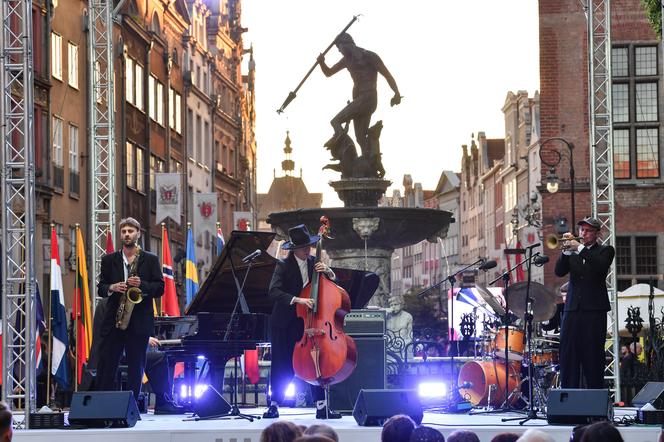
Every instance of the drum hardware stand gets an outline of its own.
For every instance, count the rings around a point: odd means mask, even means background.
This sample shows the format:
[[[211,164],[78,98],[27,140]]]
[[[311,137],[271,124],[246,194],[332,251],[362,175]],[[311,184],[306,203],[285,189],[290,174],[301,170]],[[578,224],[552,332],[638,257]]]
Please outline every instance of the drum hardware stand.
[[[459,270],[433,285],[423,290],[417,294],[418,299],[424,297],[429,291],[442,285],[448,281],[450,285],[450,290],[452,294],[450,311],[448,317],[449,339],[450,343],[455,342],[454,337],[454,288],[457,280],[456,276],[467,270],[479,265],[480,269],[486,270],[496,266],[495,261],[492,261],[493,266],[485,266],[488,262],[483,258],[479,258],[473,263]],[[461,397],[459,392],[456,365],[454,353],[456,352],[452,350],[450,360],[452,376],[452,384],[450,390],[448,401],[450,405],[449,409],[454,409],[456,404],[468,401]],[[456,350],[458,353],[458,342]]]
[[[531,270],[533,263],[533,259],[541,253],[533,253],[533,249],[541,244],[538,243],[528,246],[527,269],[528,274],[525,297],[525,310],[524,317],[526,328],[526,336],[528,363],[528,377],[529,381],[528,396],[528,410],[525,418],[503,418],[501,422],[519,420],[519,425],[523,425],[526,421],[537,419],[546,420],[546,417],[538,416],[538,411],[535,407],[533,396],[534,383],[536,380],[534,376],[532,358],[532,350],[533,314],[531,312],[531,306],[530,287],[532,279],[532,274]]]

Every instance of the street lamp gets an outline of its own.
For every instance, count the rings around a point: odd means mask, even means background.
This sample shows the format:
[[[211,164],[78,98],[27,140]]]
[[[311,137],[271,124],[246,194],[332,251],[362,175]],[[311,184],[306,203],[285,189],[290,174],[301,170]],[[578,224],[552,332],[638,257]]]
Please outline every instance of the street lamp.
[[[546,185],[548,193],[556,193],[559,188],[559,180],[556,174],[556,167],[561,161],[563,156],[561,152],[554,148],[550,147],[545,150],[547,150],[554,154],[554,161],[548,161],[541,155],[545,149],[544,147],[548,142],[557,141],[563,143],[568,148],[569,154],[569,169],[572,223],[576,223],[575,210],[575,176],[573,154],[574,145],[563,138],[555,137],[543,140],[538,143],[540,145],[539,156],[542,163],[549,167],[546,179]]]

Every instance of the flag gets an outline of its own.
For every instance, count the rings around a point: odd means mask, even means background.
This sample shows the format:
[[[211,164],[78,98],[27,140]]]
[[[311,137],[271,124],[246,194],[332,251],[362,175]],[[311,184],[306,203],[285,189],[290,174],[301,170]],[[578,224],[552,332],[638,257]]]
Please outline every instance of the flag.
[[[526,279],[523,267],[524,267],[523,263],[522,265],[518,266],[516,270],[516,282],[519,282],[527,280]],[[515,254],[515,265],[522,261],[522,256],[521,254],[517,254],[516,256]],[[516,249],[517,248],[518,249],[522,248],[521,242],[517,241]]]
[[[222,230],[220,224],[221,223],[217,223],[217,253],[218,257],[220,255],[224,245],[224,240]]]
[[[165,227],[162,227],[162,269],[164,282],[165,284],[163,297],[161,299],[161,314],[169,316],[180,316],[180,311],[176,291],[173,273],[173,263],[170,250],[168,235]]]
[[[114,252],[114,246],[112,238],[112,234],[109,228],[106,233],[106,251],[105,249],[106,254],[109,254]]]
[[[53,226],[51,233],[51,262],[50,281],[51,303],[51,332],[52,336],[51,355],[51,373],[58,384],[62,388],[68,388],[69,384],[69,375],[67,351],[69,345],[66,312],[63,289],[60,261],[56,231]]]
[[[194,296],[198,290],[198,276],[196,264],[195,253],[192,229],[189,226],[187,236],[186,261],[185,281],[186,279],[186,302],[188,306],[193,299]]]
[[[36,373],[38,376],[43,368],[43,364],[41,340],[41,336],[46,329],[45,317],[38,283],[36,284],[35,307],[35,351],[36,361],[35,365]]]
[[[251,384],[257,384],[260,379],[258,360],[258,348],[253,350],[244,350],[244,367],[246,375],[249,380]]]
[[[82,234],[80,228],[77,227],[76,251],[77,273],[74,296],[74,316],[76,323],[76,360],[78,377],[77,382],[81,383],[83,365],[88,361],[92,339],[92,318],[88,285],[88,275]]]

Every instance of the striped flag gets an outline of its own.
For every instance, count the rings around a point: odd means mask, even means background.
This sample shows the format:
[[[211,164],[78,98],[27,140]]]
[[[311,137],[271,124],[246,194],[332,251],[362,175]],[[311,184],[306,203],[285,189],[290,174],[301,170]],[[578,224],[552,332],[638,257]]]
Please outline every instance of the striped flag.
[[[186,291],[186,302],[188,306],[193,299],[194,296],[198,290],[198,274],[196,266],[195,252],[193,238],[192,228],[189,225],[187,236],[186,259],[185,281]]]
[[[168,235],[165,227],[162,227],[162,269],[165,286],[164,289],[164,294],[161,300],[161,311],[162,315],[173,316],[180,316],[180,313],[173,274],[173,263],[169,243]]]
[[[65,389],[69,387],[69,375],[67,351],[68,347],[68,334],[66,312],[62,281],[62,277],[56,231],[53,226],[51,233],[51,262],[50,281],[51,303],[51,331],[52,335],[51,356],[51,373],[60,387]]]
[[[35,307],[35,314],[36,318],[35,331],[35,348],[36,362],[35,367],[38,376],[43,368],[43,363],[41,339],[41,335],[45,332],[46,328],[45,317],[38,283],[36,284]]]
[[[224,245],[224,241],[223,234],[220,223],[217,223],[217,253],[218,257],[220,255]]]
[[[87,267],[82,234],[80,229],[77,225],[76,256],[76,264],[77,273],[74,296],[74,310],[73,312],[76,323],[76,360],[78,377],[77,382],[81,383],[83,365],[88,361],[92,339],[92,319],[88,281]]]

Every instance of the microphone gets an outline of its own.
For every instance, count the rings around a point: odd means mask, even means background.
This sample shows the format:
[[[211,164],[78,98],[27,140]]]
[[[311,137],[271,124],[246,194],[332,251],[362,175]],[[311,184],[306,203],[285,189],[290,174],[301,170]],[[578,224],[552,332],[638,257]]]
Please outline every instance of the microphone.
[[[243,258],[242,257],[242,262],[245,263],[249,262],[254,260],[262,254],[262,252],[260,249],[256,249],[256,250]]]
[[[481,270],[488,270],[496,267],[497,266],[497,262],[494,260],[488,260],[484,262],[479,266],[480,271]]]
[[[539,256],[535,256],[533,259],[534,264],[538,266],[544,265],[545,263],[549,262],[550,259],[549,256],[543,255],[537,255]]]

